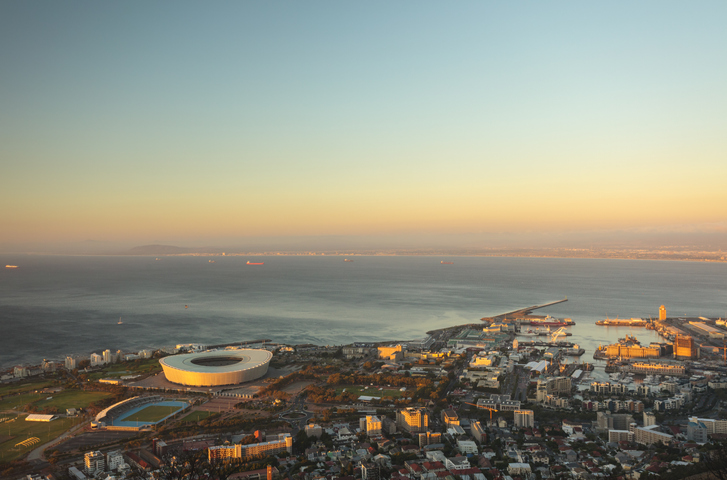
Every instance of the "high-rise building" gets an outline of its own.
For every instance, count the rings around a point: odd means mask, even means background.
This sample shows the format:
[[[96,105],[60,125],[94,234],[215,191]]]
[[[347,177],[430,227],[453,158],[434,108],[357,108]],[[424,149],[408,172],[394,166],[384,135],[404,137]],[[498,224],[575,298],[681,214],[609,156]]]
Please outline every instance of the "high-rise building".
[[[534,425],[534,412],[531,410],[516,410],[514,413],[514,426],[520,428],[532,428]]]
[[[84,459],[85,469],[86,473],[92,476],[99,472],[103,472],[105,469],[105,458],[103,454],[99,451],[92,451],[88,452],[84,455]]]
[[[125,463],[121,451],[116,450],[107,453],[106,459],[106,463],[107,467],[110,472],[116,471],[119,467]]]
[[[421,408],[408,407],[408,408],[401,410],[397,412],[397,425],[404,430],[408,431],[410,433],[417,433],[426,432],[428,429],[428,415],[425,409]]]
[[[76,369],[77,367],[77,362],[75,358],[71,356],[67,356],[65,360],[65,364],[64,365],[66,369],[70,371]]]
[[[666,309],[664,305],[661,305],[659,309],[659,320],[661,321],[666,320],[667,316],[666,311]]]
[[[95,353],[92,353],[90,357],[90,365],[93,366],[99,366],[104,364],[103,356]]]
[[[644,411],[643,414],[643,419],[644,427],[646,427],[651,426],[656,424],[656,417],[654,413],[650,411]]]
[[[674,343],[674,354],[676,358],[683,359],[691,359],[697,357],[697,349],[696,345],[691,336],[683,335],[677,335],[676,339]]]
[[[428,432],[418,433],[419,447],[424,448],[425,446],[430,445],[442,443],[441,433],[426,431]]]
[[[446,427],[453,425],[460,425],[460,421],[458,415],[454,410],[450,409],[446,409],[441,412],[442,421]]]
[[[471,431],[472,435],[475,439],[481,443],[486,439],[486,434],[483,427],[479,421],[478,421],[471,424]]]
[[[109,349],[105,349],[102,354],[104,363],[113,363],[114,361],[114,356],[113,352]]]
[[[381,435],[382,431],[382,421],[378,417],[374,416],[365,416],[365,430],[368,436],[372,436]]]
[[[322,428],[320,425],[314,424],[308,424],[305,428],[305,432],[308,437],[313,437],[320,438],[322,435]]]
[[[361,476],[362,480],[380,480],[381,476],[380,467],[377,463],[370,462],[366,462],[361,464]]]

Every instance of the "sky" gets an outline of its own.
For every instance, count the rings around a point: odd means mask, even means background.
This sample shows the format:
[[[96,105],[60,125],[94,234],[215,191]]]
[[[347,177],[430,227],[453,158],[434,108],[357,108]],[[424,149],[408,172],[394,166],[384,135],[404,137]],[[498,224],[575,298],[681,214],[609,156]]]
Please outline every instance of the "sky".
[[[160,243],[206,245],[249,238],[319,237],[406,238],[542,234],[568,236],[572,232],[636,231],[727,234],[727,8],[725,1],[561,2],[281,2],[22,2],[0,2],[0,251],[32,250],[38,246],[82,242]]]

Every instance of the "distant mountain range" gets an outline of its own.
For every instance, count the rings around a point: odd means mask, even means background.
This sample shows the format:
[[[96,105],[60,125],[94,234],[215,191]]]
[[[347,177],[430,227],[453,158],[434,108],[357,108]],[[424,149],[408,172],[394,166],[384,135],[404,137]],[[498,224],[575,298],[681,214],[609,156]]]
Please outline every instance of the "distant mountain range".
[[[132,255],[173,255],[196,254],[205,254],[222,253],[223,250],[216,247],[198,247],[192,248],[180,247],[169,245],[145,245],[132,248],[126,253]]]

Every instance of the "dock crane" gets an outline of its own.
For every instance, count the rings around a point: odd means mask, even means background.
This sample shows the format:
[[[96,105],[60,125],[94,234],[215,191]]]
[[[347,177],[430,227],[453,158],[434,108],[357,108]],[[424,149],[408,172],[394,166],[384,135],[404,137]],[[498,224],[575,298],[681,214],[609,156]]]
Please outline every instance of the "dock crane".
[[[492,419],[492,413],[494,412],[498,412],[498,410],[494,408],[489,407],[482,405],[474,404],[467,402],[463,402],[463,403],[474,406],[478,408],[485,409],[489,410],[490,418],[491,421]]]
[[[564,327],[560,327],[560,328],[551,334],[551,342],[554,343],[557,341],[558,337],[563,336],[565,336],[565,329]]]

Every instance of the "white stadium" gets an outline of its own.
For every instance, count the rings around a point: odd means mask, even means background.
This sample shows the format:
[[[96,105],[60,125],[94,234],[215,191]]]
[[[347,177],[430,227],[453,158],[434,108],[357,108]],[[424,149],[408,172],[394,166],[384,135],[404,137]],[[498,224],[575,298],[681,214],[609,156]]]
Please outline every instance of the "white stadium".
[[[166,379],[173,383],[189,386],[216,386],[233,385],[257,379],[265,375],[273,354],[267,350],[251,349],[232,350],[208,351],[204,352],[176,355],[165,357],[160,360]]]

